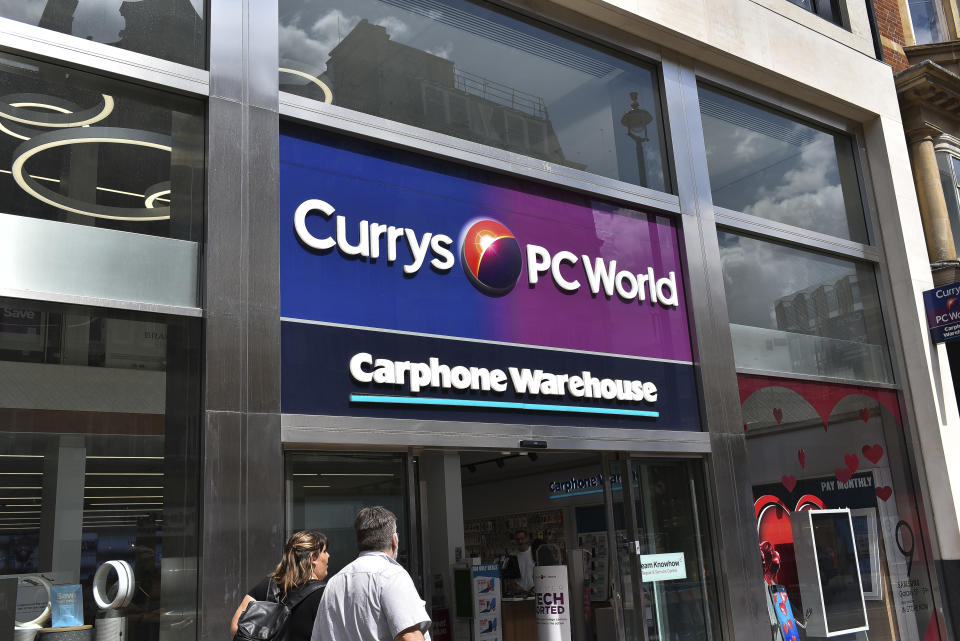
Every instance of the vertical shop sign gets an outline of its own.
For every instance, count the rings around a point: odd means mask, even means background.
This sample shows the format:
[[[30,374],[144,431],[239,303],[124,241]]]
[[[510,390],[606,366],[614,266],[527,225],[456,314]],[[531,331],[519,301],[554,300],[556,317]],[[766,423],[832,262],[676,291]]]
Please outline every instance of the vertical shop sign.
[[[501,593],[499,565],[495,564],[473,565],[471,571],[473,599],[474,621],[474,641],[497,641],[501,638],[501,618],[500,613]]]
[[[928,322],[928,326],[934,343],[948,342],[960,338],[960,283],[953,283],[923,292],[925,306]]]
[[[534,589],[536,597],[536,616],[538,641],[571,641],[570,596],[567,568],[564,564],[554,566],[539,566],[535,568],[535,580]]]

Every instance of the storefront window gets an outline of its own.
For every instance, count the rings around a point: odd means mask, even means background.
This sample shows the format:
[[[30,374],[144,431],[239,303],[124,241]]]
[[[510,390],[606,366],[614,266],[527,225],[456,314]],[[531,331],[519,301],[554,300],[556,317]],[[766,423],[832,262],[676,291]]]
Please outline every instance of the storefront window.
[[[670,189],[655,69],[615,55],[556,30],[534,24],[499,9],[464,0],[444,2],[360,0],[280,0],[280,86],[282,90],[573,168],[663,191]]]
[[[818,232],[864,243],[869,242],[853,153],[853,145],[849,137],[823,130],[769,109],[706,86],[700,85],[699,94],[713,204],[729,209]]]
[[[399,547],[398,560],[408,568],[410,543],[408,535],[408,517],[405,502],[406,456],[392,454],[322,454],[310,452],[288,453],[286,461],[287,495],[287,534],[309,528],[320,529],[327,536],[329,553],[328,572],[331,577],[358,555],[353,519],[362,507],[381,505],[391,510],[398,518]],[[264,576],[274,569],[267,563],[262,567]]]
[[[193,241],[201,239],[204,195],[204,132],[203,103],[126,85],[49,64],[3,54],[0,58],[0,158],[0,216],[13,215]]]
[[[893,378],[880,309],[876,277],[870,265],[808,252],[721,231],[719,237],[725,289],[737,368],[823,376],[890,383]]]
[[[939,638],[931,594],[927,553],[916,508],[917,499],[907,464],[897,393],[891,390],[741,375],[739,381],[750,476],[752,482],[760,550],[770,602],[767,606],[773,625],[799,628],[800,639],[826,636],[825,631],[853,630],[872,641]]]
[[[293,451],[287,455],[287,529],[317,528],[329,536],[332,572],[356,557],[353,517],[363,507],[382,504],[398,514],[401,549],[398,558],[415,577],[425,572],[423,593],[432,617],[432,638],[450,641],[496,638],[506,641],[527,641],[538,638],[538,624],[560,631],[559,637],[585,641],[617,639],[620,627],[628,641],[649,639],[718,640],[709,534],[705,517],[701,467],[693,461],[661,460],[603,457],[597,452],[528,452],[428,450],[413,458],[418,483],[408,485],[404,473],[405,454],[329,454]],[[403,544],[411,503],[419,506],[411,543]],[[419,546],[421,563],[415,565],[410,546]],[[604,490],[604,470],[609,470],[609,492]]]
[[[110,629],[134,639],[194,639],[196,614],[199,453],[199,321],[6,299],[0,299],[0,552],[0,590],[6,603],[16,602],[17,627],[95,625],[98,639]],[[58,593],[77,607],[52,610],[46,606]]]
[[[109,2],[94,0],[0,0],[0,16],[89,40],[195,67],[205,67],[205,38],[206,28],[204,18],[205,0],[153,0],[148,2],[124,0]]]

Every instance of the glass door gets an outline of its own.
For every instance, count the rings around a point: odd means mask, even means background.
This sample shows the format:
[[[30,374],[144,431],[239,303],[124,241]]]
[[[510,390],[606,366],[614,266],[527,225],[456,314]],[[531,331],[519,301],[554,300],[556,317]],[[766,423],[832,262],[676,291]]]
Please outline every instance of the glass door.
[[[614,591],[620,593],[620,617],[623,641],[710,641],[721,638],[715,627],[717,623],[709,532],[705,518],[702,465],[694,461],[667,459],[645,459],[623,454],[605,456],[605,464],[609,469],[609,508],[613,514],[623,513],[623,522],[611,529],[612,549],[616,550],[616,571],[611,573]]]
[[[353,520],[361,508],[380,504],[395,513],[398,521],[399,545],[397,559],[416,580],[421,576],[419,540],[417,529],[415,463],[407,453],[333,453],[302,451],[287,451],[285,460],[286,536],[303,529],[318,529],[328,537],[330,555],[329,572],[331,576],[358,556]]]

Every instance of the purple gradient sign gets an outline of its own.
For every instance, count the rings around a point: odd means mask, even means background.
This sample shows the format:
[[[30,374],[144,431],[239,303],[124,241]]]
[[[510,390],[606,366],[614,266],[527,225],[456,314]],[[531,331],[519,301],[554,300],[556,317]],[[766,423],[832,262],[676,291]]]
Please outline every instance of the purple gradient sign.
[[[929,330],[934,343],[948,342],[960,338],[960,283],[954,283],[923,292]]]
[[[286,125],[281,136],[280,206],[282,314],[283,318],[385,330],[682,362],[691,362],[691,347],[676,228],[668,217],[619,207],[559,190],[387,149],[380,150]]]

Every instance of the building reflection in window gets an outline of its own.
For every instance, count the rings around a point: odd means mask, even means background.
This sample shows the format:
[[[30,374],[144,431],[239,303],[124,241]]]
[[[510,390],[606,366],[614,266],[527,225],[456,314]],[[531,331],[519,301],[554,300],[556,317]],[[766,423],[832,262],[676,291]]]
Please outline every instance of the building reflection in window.
[[[380,0],[305,2],[301,0],[280,1],[280,76],[281,90],[573,168],[664,191],[669,189],[656,78],[654,69],[607,53],[574,38],[474,3],[457,0],[444,4],[419,0]],[[620,121],[627,112],[643,109],[649,124],[641,137]]]
[[[204,0],[0,0],[0,16],[89,40],[195,67],[205,67],[205,43]]]
[[[872,265],[808,252],[721,231],[719,237],[726,295],[737,367],[745,369],[791,373],[890,383],[893,377],[880,308],[876,278]]]

